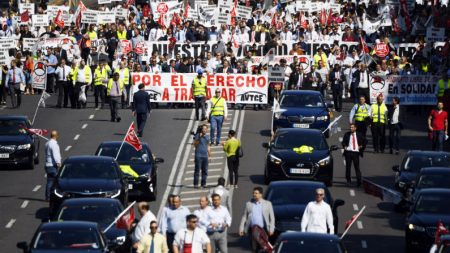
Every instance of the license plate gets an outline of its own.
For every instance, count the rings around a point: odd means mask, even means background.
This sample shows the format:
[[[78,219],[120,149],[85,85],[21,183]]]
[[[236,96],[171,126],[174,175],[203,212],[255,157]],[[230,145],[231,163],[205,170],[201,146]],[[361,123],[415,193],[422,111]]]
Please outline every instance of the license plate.
[[[303,169],[291,168],[290,170],[291,174],[310,174],[310,171],[312,170],[308,169]]]
[[[309,124],[293,124],[293,127],[296,128],[309,128]]]
[[[9,154],[7,153],[5,154],[0,154],[0,158],[9,158]]]
[[[132,190],[133,188],[133,184],[129,184],[128,187],[128,189]]]

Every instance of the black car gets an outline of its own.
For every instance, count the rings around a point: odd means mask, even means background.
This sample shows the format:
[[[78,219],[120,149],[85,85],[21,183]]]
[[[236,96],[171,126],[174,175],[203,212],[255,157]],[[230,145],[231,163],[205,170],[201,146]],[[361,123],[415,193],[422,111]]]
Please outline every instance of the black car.
[[[417,196],[415,202],[412,206],[407,216],[405,230],[406,252],[426,251],[429,250],[434,241],[437,228],[437,222],[442,221],[449,229],[448,224],[450,224],[450,189],[423,189]]]
[[[310,129],[281,128],[276,130],[272,142],[263,144],[263,146],[269,149],[266,160],[264,176],[266,185],[273,180],[294,179],[321,181],[325,182],[327,186],[331,186],[333,178],[333,159],[330,151],[339,149],[334,145],[329,147],[325,138],[320,130]],[[309,149],[309,152],[300,152],[297,150],[303,148]]]
[[[417,178],[417,175],[422,168],[427,167],[450,167],[450,153],[446,152],[430,151],[422,151],[414,150],[412,151],[408,151],[403,160],[400,166],[397,165],[392,168],[396,173],[395,178],[395,187],[400,191],[404,193],[410,183]]]
[[[335,235],[318,233],[292,232],[285,232],[280,235],[277,241],[274,246],[274,250],[271,252],[282,253],[290,253],[309,252],[340,253],[345,253],[346,250],[339,237]]]
[[[129,195],[130,197],[139,197],[145,200],[156,200],[157,190],[157,164],[165,161],[160,158],[154,158],[152,153],[149,147],[146,143],[142,143],[142,148],[140,151],[136,151],[132,146],[127,143],[124,143],[117,160],[120,166],[127,166],[135,172],[135,176],[129,175],[128,179]],[[116,157],[122,142],[116,141],[102,142],[94,155],[101,156]]]
[[[117,199],[99,198],[79,198],[77,199],[68,199],[64,201],[54,218],[55,221],[81,221],[96,222],[102,232],[107,228],[124,209],[123,205]],[[125,242],[129,239],[127,230],[118,228],[113,224],[104,234],[108,240],[108,244],[118,245],[115,251],[127,252],[131,251]]]
[[[23,242],[19,242],[17,245],[18,248],[22,249],[24,253],[39,253],[62,252],[75,252],[80,253],[84,252],[95,253],[104,253],[109,252],[107,241],[100,231],[97,224],[92,222],[72,221],[67,221],[61,222],[42,223],[36,231],[30,244]]]
[[[18,165],[28,169],[34,169],[34,165],[39,163],[39,148],[40,142],[37,136],[28,131],[31,127],[31,123],[26,116],[0,116],[0,165],[12,165],[16,166]]]
[[[55,179],[50,198],[50,212],[51,216],[55,214],[63,200],[71,198],[98,197],[119,199],[122,204],[126,205],[128,201],[128,186],[127,181],[114,158],[100,156],[71,156],[65,160]]]
[[[264,198],[272,202],[275,218],[276,225],[275,226],[277,234],[287,231],[300,231],[301,227],[301,222],[304,211],[308,203],[315,200],[315,193],[316,189],[321,188],[325,190],[325,196],[324,201],[330,205],[333,213],[334,233],[337,234],[338,228],[338,217],[337,208],[345,203],[344,201],[339,199],[333,200],[329,190],[323,182],[305,181],[279,181],[270,183]]]

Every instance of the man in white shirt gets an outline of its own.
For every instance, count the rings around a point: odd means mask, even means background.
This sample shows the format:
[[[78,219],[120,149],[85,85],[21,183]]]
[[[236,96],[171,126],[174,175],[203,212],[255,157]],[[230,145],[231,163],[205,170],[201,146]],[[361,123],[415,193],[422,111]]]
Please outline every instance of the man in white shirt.
[[[333,215],[329,204],[324,201],[325,190],[319,187],[316,191],[316,200],[309,202],[304,211],[301,223],[301,231],[304,232],[323,233],[327,233],[334,234]]]
[[[159,25],[150,30],[149,38],[149,42],[155,42],[159,40],[159,39],[165,35],[163,30],[161,29],[160,25]]]
[[[186,217],[187,227],[179,230],[176,234],[172,245],[173,253],[187,252],[196,253],[203,253],[203,247],[207,248],[206,249],[206,253],[211,253],[211,247],[210,240],[205,232],[199,228],[197,226],[198,219],[196,215],[191,214]]]
[[[292,33],[293,32],[289,31],[289,29],[287,25],[283,28],[285,29],[280,33],[280,37],[281,41],[286,42],[292,41]]]
[[[150,233],[150,224],[152,221],[156,221],[156,219],[155,215],[151,212],[149,208],[149,204],[145,202],[140,202],[138,205],[138,210],[141,216],[140,220],[137,224],[131,236],[133,243],[133,247],[136,248],[138,247],[138,243],[143,237],[145,235]]]
[[[400,116],[400,106],[399,108],[400,99],[397,97],[393,97],[392,102],[392,107],[393,108],[388,111],[389,117],[389,139],[390,153],[393,154],[393,149],[395,149],[395,154],[398,155],[399,153],[399,145],[401,133],[402,125],[401,127]]]
[[[68,107],[69,94],[69,90],[71,93],[71,86],[74,87],[70,83],[68,79],[69,76],[72,70],[70,66],[66,65],[65,59],[61,59],[61,63],[60,64],[56,69],[55,73],[57,77],[58,95],[57,107],[60,108],[64,99],[64,108]]]
[[[362,133],[355,131],[358,129],[354,123],[350,123],[350,132],[345,133],[341,143],[344,150],[343,154],[345,159],[346,169],[346,174],[347,186],[351,186],[351,164],[353,163],[355,169],[355,173],[357,178],[357,187],[361,186],[361,174],[359,166],[359,156],[363,156],[363,152],[366,144],[366,140]]]
[[[193,214],[197,216],[198,218],[198,222],[197,227],[201,229],[206,232],[208,227],[210,223],[209,218],[209,212],[211,211],[211,207],[209,206],[209,202],[207,197],[206,196],[202,196],[199,201],[200,207],[199,209],[195,210]]]
[[[238,44],[242,45],[246,43],[250,42],[249,34],[248,33],[245,29],[245,27],[241,27],[240,30],[240,32],[238,36]]]
[[[209,218],[210,224],[208,225],[207,232],[211,242],[211,246],[212,252],[216,252],[217,247],[221,253],[228,253],[227,240],[227,228],[231,226],[231,217],[227,208],[221,205],[221,198],[219,194],[213,194],[212,199],[213,207],[209,213]]]

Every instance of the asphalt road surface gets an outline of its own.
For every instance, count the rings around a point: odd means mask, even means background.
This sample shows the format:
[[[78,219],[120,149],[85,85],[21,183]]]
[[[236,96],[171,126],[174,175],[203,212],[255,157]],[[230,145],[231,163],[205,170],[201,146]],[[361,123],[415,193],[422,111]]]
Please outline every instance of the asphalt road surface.
[[[198,197],[208,190],[193,189],[193,151],[191,131],[195,131],[197,126],[192,109],[156,109],[152,112],[141,141],[149,143],[153,153],[158,157],[164,158],[165,162],[158,167],[158,199],[150,203],[151,209],[155,215],[159,213],[168,195],[173,192],[181,194],[184,205],[195,211],[198,205]],[[330,188],[333,198],[345,200],[345,205],[339,208],[339,234],[343,232],[345,222],[366,205],[366,210],[352,228],[343,241],[349,252],[404,252],[404,215],[394,212],[392,203],[384,202],[378,198],[365,194],[361,188],[350,188],[345,186],[345,170],[341,151],[335,151],[333,155],[334,161],[334,186]],[[18,241],[29,241],[42,219],[47,217],[48,203],[44,201],[45,184],[46,180],[43,165],[45,140],[41,140],[40,163],[34,170],[18,170],[13,167],[0,167],[0,247],[2,252],[21,252],[15,247]],[[230,110],[229,116],[224,125],[222,141],[229,129],[235,129],[243,144],[244,156],[241,160],[240,169],[239,188],[232,190],[232,225],[228,232],[229,253],[249,252],[250,246],[247,238],[238,236],[238,227],[245,204],[251,197],[252,188],[263,184],[264,162],[266,151],[261,145],[270,138],[271,111],[253,111],[250,106],[246,111]],[[109,109],[97,110],[93,108],[92,97],[88,97],[88,108],[79,110],[52,108],[56,103],[56,96],[47,99],[47,107],[39,109],[34,128],[57,129],[60,134],[59,143],[63,158],[73,155],[93,154],[100,142],[110,140],[122,140],[129,125],[133,119],[130,110],[121,110],[122,121],[118,123],[110,122]],[[430,144],[426,137],[426,114],[415,111],[416,115],[407,113],[406,129],[402,133],[400,155],[374,154],[369,131],[369,146],[361,163],[362,177],[384,186],[393,188],[394,174],[390,167],[399,163],[407,149],[430,149]],[[212,146],[213,155],[210,167],[208,185],[213,186],[219,176],[227,176],[225,157],[220,146]],[[0,107],[0,115],[27,115],[31,120],[38,101],[39,96],[25,96],[21,108]],[[341,138],[348,129],[348,116],[351,105],[347,102],[342,113],[343,117],[338,123],[337,133],[332,135],[328,140],[329,144],[340,145]]]

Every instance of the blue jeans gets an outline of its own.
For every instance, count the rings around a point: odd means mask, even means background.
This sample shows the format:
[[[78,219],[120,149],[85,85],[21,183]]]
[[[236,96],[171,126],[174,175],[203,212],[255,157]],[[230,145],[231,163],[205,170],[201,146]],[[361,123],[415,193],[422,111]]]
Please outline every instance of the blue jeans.
[[[224,117],[222,116],[211,116],[210,129],[211,127],[210,134],[211,140],[211,144],[213,144],[215,139],[215,143],[218,144],[220,143],[221,134],[222,124],[223,126]],[[216,128],[217,130],[217,137],[216,134]],[[216,139],[215,137],[216,135]]]
[[[206,186],[207,177],[208,173],[208,157],[197,157],[196,155],[195,159],[195,163],[194,180],[194,186],[198,186],[199,178],[199,173],[201,169],[201,186]]]
[[[440,130],[438,131],[433,131],[432,148],[433,151],[443,151],[443,146],[445,135],[445,134],[444,130]]]
[[[57,170],[56,166],[45,166],[45,170],[47,175],[47,180],[45,196],[47,200],[49,200],[52,187],[57,174]]]

